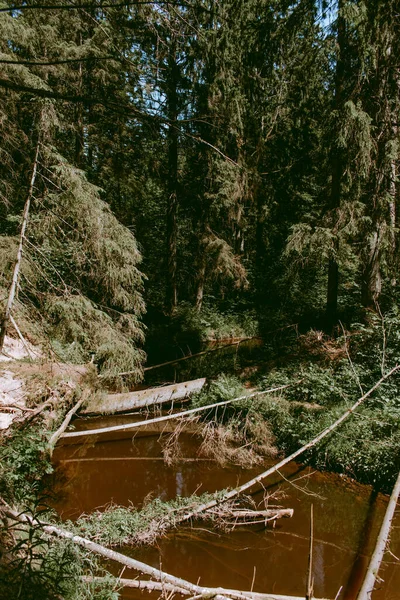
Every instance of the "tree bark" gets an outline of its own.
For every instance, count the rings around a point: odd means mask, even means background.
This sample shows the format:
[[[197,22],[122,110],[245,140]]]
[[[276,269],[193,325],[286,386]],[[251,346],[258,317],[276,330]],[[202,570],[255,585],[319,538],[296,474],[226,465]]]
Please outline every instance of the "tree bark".
[[[25,237],[25,233],[29,217],[30,205],[36,178],[38,159],[40,143],[38,139],[36,146],[34,159],[28,193],[24,208],[21,228],[16,260],[14,268],[12,281],[4,316],[1,324],[0,333],[0,353],[2,352],[4,345],[5,338],[10,319],[18,284],[22,257],[23,246]]]

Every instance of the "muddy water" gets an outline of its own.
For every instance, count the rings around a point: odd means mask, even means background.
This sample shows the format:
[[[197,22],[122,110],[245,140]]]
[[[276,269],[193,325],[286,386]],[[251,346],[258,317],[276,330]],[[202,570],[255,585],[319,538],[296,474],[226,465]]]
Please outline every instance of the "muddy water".
[[[387,498],[376,494],[369,488],[335,475],[323,474],[293,463],[282,472],[284,479],[277,477],[267,481],[265,491],[256,496],[261,502],[264,494],[278,493],[280,505],[294,508],[294,518],[278,521],[275,528],[241,528],[229,533],[207,531],[203,523],[192,529],[184,528],[164,539],[154,548],[124,548],[124,552],[173,574],[206,585],[249,590],[253,586],[254,591],[293,595],[304,595],[307,566],[310,504],[314,505],[315,536],[314,565],[314,592],[316,597],[334,598],[342,587],[339,598],[350,600],[355,598],[365,572],[387,504]],[[175,496],[214,490],[236,485],[249,479],[266,466],[250,470],[232,468],[223,470],[213,461],[197,461],[198,440],[194,434],[184,432],[180,439],[180,461],[174,466],[165,466],[161,452],[167,436],[157,431],[146,431],[132,439],[129,433],[117,439],[99,438],[95,444],[93,438],[83,444],[59,446],[54,453],[57,478],[55,506],[64,518],[71,518],[113,502],[120,504],[140,506],[148,495],[169,499]],[[393,528],[390,550],[385,556],[385,564],[379,575],[384,579],[373,594],[373,600],[400,600],[400,563],[395,557],[400,557],[400,513]],[[133,417],[122,416],[95,420],[98,426],[123,422]],[[76,428],[94,427],[94,419],[75,422]],[[138,598],[138,592],[126,590],[123,598]],[[134,577],[138,574],[125,570],[124,577]]]

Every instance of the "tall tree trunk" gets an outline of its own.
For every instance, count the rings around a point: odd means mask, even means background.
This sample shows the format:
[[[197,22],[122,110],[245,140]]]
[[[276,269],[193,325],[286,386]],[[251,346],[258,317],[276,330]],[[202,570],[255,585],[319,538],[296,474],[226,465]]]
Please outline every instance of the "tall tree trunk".
[[[381,292],[381,279],[380,264],[381,254],[380,249],[381,245],[380,234],[380,227],[370,236],[369,245],[369,249],[362,276],[361,297],[362,305],[367,308],[374,309],[377,301]]]
[[[20,268],[22,259],[22,253],[25,236],[25,233],[28,221],[31,200],[36,177],[39,151],[40,142],[38,141],[36,147],[32,171],[27,198],[25,202],[19,241],[16,260],[14,267],[13,276],[5,312],[0,330],[0,354],[3,350],[4,342],[8,326],[10,319],[16,293],[19,279]]]
[[[344,53],[345,37],[345,23],[343,15],[343,4],[344,0],[339,0],[338,5],[337,55],[335,79],[335,95],[334,108],[337,116],[343,108]],[[335,257],[333,257],[329,260],[328,271],[327,296],[326,309],[326,321],[327,331],[331,331],[337,320],[338,290],[339,276],[339,267]],[[340,207],[341,197],[341,184],[343,169],[343,160],[335,138],[333,142],[332,163],[332,180],[331,185],[330,208],[333,213]]]
[[[166,227],[167,259],[166,303],[166,310],[168,314],[172,314],[176,308],[177,304],[177,221],[178,199],[178,132],[177,128],[178,108],[178,95],[177,91],[178,81],[178,69],[176,53],[176,42],[173,41],[169,52],[168,63],[168,75],[167,96],[169,125],[168,130],[168,197]]]
[[[80,168],[84,168],[84,134],[83,111],[83,107],[82,103],[77,103],[75,110],[75,164]],[[82,63],[79,61],[78,65],[77,82],[78,94],[82,96],[83,86],[83,76]],[[78,35],[77,44],[78,47],[82,45],[82,36],[80,32]]]

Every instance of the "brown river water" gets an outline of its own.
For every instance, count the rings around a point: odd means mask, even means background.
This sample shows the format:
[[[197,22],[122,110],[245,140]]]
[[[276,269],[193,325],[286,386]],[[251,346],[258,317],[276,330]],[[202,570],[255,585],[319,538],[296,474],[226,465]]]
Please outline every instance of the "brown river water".
[[[370,559],[389,498],[374,492],[371,488],[334,474],[321,473],[292,462],[278,475],[265,481],[265,490],[257,495],[261,501],[263,494],[279,493],[279,500],[270,501],[295,510],[292,519],[280,519],[274,528],[242,527],[228,533],[209,530],[202,524],[189,528],[182,528],[162,539],[153,547],[123,548],[122,551],[153,566],[202,585],[301,596],[305,595],[309,540],[310,504],[314,505],[314,593],[315,597],[346,600],[355,599]],[[266,465],[254,469],[222,468],[213,461],[195,459],[199,442],[195,435],[187,432],[180,436],[181,459],[175,466],[168,466],[163,462],[162,449],[166,434],[152,430],[133,435],[125,432],[117,438],[116,433],[78,440],[84,443],[59,445],[54,452],[56,475],[54,506],[64,519],[75,517],[111,503],[140,506],[149,495],[167,500],[179,495],[183,496],[236,486],[266,469]],[[400,600],[400,533],[400,510],[397,511],[391,535],[390,552],[386,552],[379,575],[381,579],[372,596],[372,600]],[[115,416],[74,421],[77,430],[132,422],[132,416]],[[140,598],[140,592],[125,589],[123,599]],[[136,577],[137,573],[125,570],[122,577]]]

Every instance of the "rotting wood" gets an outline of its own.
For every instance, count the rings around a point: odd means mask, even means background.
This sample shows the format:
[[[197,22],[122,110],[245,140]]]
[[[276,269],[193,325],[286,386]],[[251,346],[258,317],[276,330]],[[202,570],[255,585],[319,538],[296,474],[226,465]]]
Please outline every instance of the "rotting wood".
[[[390,532],[394,514],[400,494],[400,472],[393,489],[385,515],[377,540],[374,552],[372,556],[361,588],[357,596],[357,600],[370,600],[378,574],[379,570],[386,548]]]
[[[168,584],[173,586],[176,593],[182,593],[195,595],[199,595],[203,598],[215,598],[215,600],[222,600],[226,598],[230,598],[234,600],[249,600],[249,596],[237,590],[227,590],[223,588],[212,588],[200,586],[155,568],[147,564],[105,547],[95,542],[72,533],[56,526],[44,523],[34,518],[29,515],[12,510],[3,500],[0,506],[0,510],[9,518],[36,527],[40,527],[44,533],[66,539],[94,553],[124,565],[128,568],[141,572],[153,578],[162,585]],[[263,600],[295,600],[294,598],[262,594]]]
[[[24,207],[20,234],[16,260],[15,262],[12,281],[4,315],[0,329],[0,353],[2,352],[13,305],[19,279],[20,268],[22,259],[22,254],[26,228],[28,221],[31,200],[36,177],[39,152],[40,143],[38,139],[36,147],[30,182],[26,201]]]
[[[70,423],[73,416],[79,409],[87,399],[87,394],[83,393],[80,399],[70,410],[66,415],[61,425],[51,436],[49,441],[50,455],[52,455],[55,446],[57,442],[60,437],[65,431]]]
[[[129,430],[160,422],[176,419],[207,410],[224,406],[234,402],[253,398],[261,395],[273,393],[294,386],[297,382],[293,384],[289,384],[279,387],[253,393],[210,405],[187,410],[182,412],[150,419],[143,421],[114,426],[83,431],[70,432],[62,434],[61,438],[85,437],[91,435],[95,435],[119,431]]]
[[[156,388],[151,388],[141,391],[107,395],[100,399],[89,400],[87,406],[82,410],[82,414],[114,414],[119,412],[123,412],[139,408],[145,408],[156,404],[171,403],[187,399],[189,395],[201,391],[206,382],[206,378],[200,378],[198,379]]]
[[[400,369],[400,365],[396,365],[391,371],[384,376],[349,409],[329,427],[322,431],[319,435],[290,455],[282,460],[278,463],[261,474],[238,487],[231,490],[219,498],[212,500],[197,507],[191,511],[178,517],[174,523],[177,525],[196,517],[202,512],[209,510],[223,503],[233,499],[253,487],[262,482],[270,475],[278,471],[284,466],[297,458],[306,451],[313,447],[334,430],[350,416],[379,386],[391,376]]]
[[[173,586],[164,582],[160,582],[149,580],[145,580],[121,578],[117,578],[115,582],[123,587],[149,591],[163,591],[179,593],[181,595],[190,595],[190,592],[186,590],[178,590]],[[223,588],[219,588],[224,595],[228,596],[233,593],[243,595],[249,600],[304,600],[303,597],[275,594],[261,593],[250,591],[242,591]],[[105,581],[104,577],[87,576],[83,576],[82,580],[89,583],[92,582],[97,582],[101,583]]]

